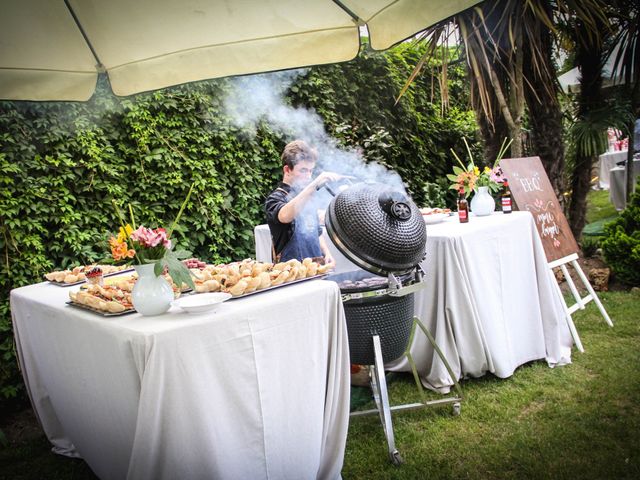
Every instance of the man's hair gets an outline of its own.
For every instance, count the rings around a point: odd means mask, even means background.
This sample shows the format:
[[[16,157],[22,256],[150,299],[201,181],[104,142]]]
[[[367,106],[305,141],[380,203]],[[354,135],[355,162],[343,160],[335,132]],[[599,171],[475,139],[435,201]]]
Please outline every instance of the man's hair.
[[[295,165],[302,161],[307,161],[316,162],[318,157],[317,150],[311,147],[305,142],[302,140],[295,140],[286,145],[281,156],[283,166],[287,165],[290,169],[294,169]]]

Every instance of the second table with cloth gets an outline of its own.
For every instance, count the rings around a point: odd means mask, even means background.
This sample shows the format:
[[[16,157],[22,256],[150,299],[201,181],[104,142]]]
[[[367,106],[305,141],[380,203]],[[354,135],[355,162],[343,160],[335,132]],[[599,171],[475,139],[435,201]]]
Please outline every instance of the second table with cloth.
[[[620,211],[625,209],[627,204],[626,191],[626,181],[627,175],[626,166],[619,166],[611,169],[609,173],[610,183],[609,199],[616,209],[616,210]],[[632,166],[633,181],[632,183],[634,191],[636,186],[637,178],[640,174],[640,159],[634,159]]]
[[[106,318],[65,305],[69,289],[44,283],[12,290],[10,299],[18,355],[32,405],[55,451],[72,456],[81,456],[101,479],[252,478],[339,478],[342,465],[349,417],[349,356],[344,314],[337,285],[317,279],[222,303],[214,312],[193,315],[178,311],[175,305],[167,314],[146,318],[137,314]]]
[[[610,173],[611,169],[617,166],[617,163],[627,160],[627,150],[622,151],[617,151],[607,152],[599,156],[598,168],[599,186],[602,189],[610,189]]]
[[[415,293],[414,313],[431,332],[458,378],[468,376],[477,377],[490,372],[501,378],[511,376],[517,367],[533,360],[545,359],[551,366],[570,363],[572,340],[561,303],[531,212],[514,212],[507,215],[497,212],[484,218],[471,215],[469,223],[461,224],[455,215],[438,224],[427,225],[427,254],[423,266],[427,287]],[[423,384],[446,394],[453,383],[445,367],[422,332],[418,329],[411,350]],[[255,228],[257,259],[270,262],[270,239],[268,227],[262,225]],[[328,239],[338,273],[358,268],[342,255]],[[386,366],[391,371],[411,371],[407,360],[403,358]]]

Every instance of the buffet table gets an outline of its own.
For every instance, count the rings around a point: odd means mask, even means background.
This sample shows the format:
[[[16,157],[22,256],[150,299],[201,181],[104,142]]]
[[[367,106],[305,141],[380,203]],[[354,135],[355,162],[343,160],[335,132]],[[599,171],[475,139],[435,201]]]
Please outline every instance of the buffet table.
[[[616,163],[627,160],[627,150],[619,151],[607,152],[599,156],[598,170],[599,180],[599,187],[602,189],[610,189],[610,172],[612,168],[616,167]]]
[[[331,282],[313,280],[222,303],[213,311],[197,315],[184,313],[174,306],[167,314],[146,318],[136,313],[117,317],[104,317],[66,305],[69,289],[43,283],[13,290],[10,297],[17,351],[28,392],[44,431],[58,453],[82,457],[101,479],[308,478],[336,478],[340,476],[348,426],[349,404],[349,358],[344,314],[337,286]]]
[[[565,318],[563,307],[553,284],[555,280],[547,266],[545,254],[532,215],[528,212],[515,212],[506,216],[500,212],[486,217],[471,216],[469,223],[460,224],[456,215],[449,217],[441,223],[427,226],[427,255],[423,267],[426,272],[427,288],[415,293],[415,313],[431,331],[458,378],[480,376],[490,372],[501,378],[511,376],[517,367],[532,360],[545,359],[551,366],[570,363],[572,340]],[[446,393],[453,382],[443,364],[422,332],[418,330],[411,350],[424,386]],[[258,260],[262,251],[271,252],[269,229],[264,225],[255,228]],[[343,257],[329,239],[329,244],[337,263],[337,273],[358,268]],[[406,358],[387,365],[388,370],[410,371]]]
[[[533,360],[545,359],[550,366],[570,363],[572,340],[561,304],[532,215],[528,212],[514,212],[507,216],[500,212],[486,217],[471,216],[468,224],[461,224],[455,215],[439,224],[427,226],[427,260],[423,263],[428,288],[416,294],[415,313],[432,333],[458,378],[483,376],[488,371],[501,378],[511,377],[517,367]],[[418,330],[411,350],[424,385],[446,393],[453,383],[443,364],[422,332]],[[390,371],[410,371],[407,359],[401,359],[387,366]]]

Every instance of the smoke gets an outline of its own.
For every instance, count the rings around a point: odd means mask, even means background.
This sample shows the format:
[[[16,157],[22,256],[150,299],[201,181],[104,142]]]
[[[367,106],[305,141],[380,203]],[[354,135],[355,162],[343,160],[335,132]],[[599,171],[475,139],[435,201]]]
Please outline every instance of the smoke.
[[[359,181],[369,181],[383,183],[405,194],[403,182],[398,174],[375,162],[366,162],[358,150],[340,146],[338,142],[327,133],[322,119],[315,111],[289,105],[284,97],[297,78],[306,74],[309,70],[299,69],[290,71],[239,77],[232,80],[231,91],[224,101],[225,112],[236,126],[254,135],[261,121],[267,123],[271,129],[284,136],[287,142],[297,139],[302,139],[317,149],[319,154],[316,170],[331,171],[354,177]]]

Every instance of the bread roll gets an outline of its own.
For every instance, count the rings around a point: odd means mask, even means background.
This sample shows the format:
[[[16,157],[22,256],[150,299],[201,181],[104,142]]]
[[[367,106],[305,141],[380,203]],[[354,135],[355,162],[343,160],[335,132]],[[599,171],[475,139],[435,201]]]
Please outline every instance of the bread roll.
[[[216,292],[220,290],[221,286],[219,282],[215,280],[208,280],[203,283],[203,285],[206,289],[206,291],[211,292]]]
[[[59,283],[64,282],[65,277],[66,277],[69,272],[67,271],[62,271],[58,272],[53,272],[53,275],[54,281]]]
[[[252,292],[256,290],[260,284],[260,277],[251,277],[244,279],[246,280],[248,284],[247,288],[244,293],[248,293]]]
[[[106,303],[107,310],[112,313],[119,313],[127,309],[123,305],[119,303],[114,301],[111,301]]]
[[[230,293],[234,296],[238,296],[243,294],[248,286],[248,282],[245,280],[239,280],[235,285],[228,290],[229,294]]]
[[[258,289],[263,289],[268,287],[271,286],[271,278],[269,272],[262,272],[259,276],[260,282],[257,288]]]
[[[271,285],[274,286],[279,285],[285,282],[286,282],[290,275],[290,271],[282,271],[279,276],[275,278],[277,279],[272,280]]]
[[[312,262],[308,264],[307,269],[307,277],[312,277],[316,275],[317,273],[318,268],[318,264],[314,262]]]

